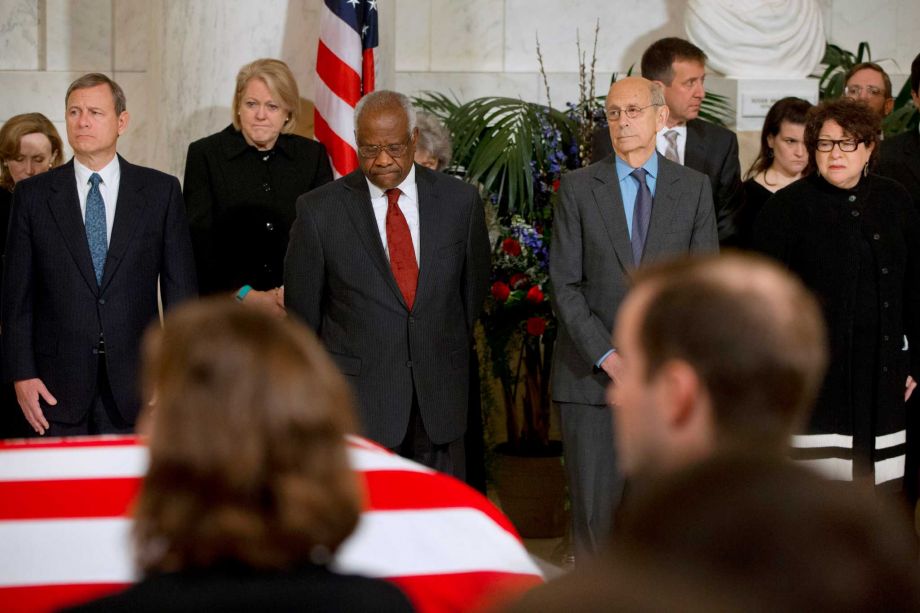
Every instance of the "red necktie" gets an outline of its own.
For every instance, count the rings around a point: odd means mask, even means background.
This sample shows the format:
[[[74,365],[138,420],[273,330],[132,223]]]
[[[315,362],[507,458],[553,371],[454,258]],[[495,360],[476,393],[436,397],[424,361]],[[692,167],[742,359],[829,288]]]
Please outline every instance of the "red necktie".
[[[410,310],[413,306],[417,288],[418,276],[418,267],[411,235],[407,222],[398,205],[398,201],[401,191],[397,188],[386,190],[388,205],[386,217],[386,232],[390,263],[395,280],[403,295],[407,305]]]

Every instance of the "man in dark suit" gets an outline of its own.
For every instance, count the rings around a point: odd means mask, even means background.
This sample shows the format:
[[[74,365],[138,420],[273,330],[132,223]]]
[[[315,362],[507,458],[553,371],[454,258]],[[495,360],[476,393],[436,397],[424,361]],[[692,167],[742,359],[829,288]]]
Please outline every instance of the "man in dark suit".
[[[895,180],[900,183],[908,190],[916,207],[920,210],[920,130],[916,128],[881,141],[878,174]],[[920,499],[920,396],[915,394],[908,400],[907,421],[907,453],[905,471],[905,494],[910,502],[915,503]],[[911,66],[910,83],[911,95],[915,107],[920,108],[920,53],[914,59]]]
[[[639,77],[630,77],[612,84],[605,106],[615,153],[594,165],[564,175],[560,188],[561,198],[555,214],[550,266],[554,309],[561,323],[553,361],[553,398],[560,406],[566,468],[571,494],[576,559],[597,551],[607,540],[613,512],[624,486],[618,473],[611,416],[605,401],[605,387],[616,375],[620,357],[610,340],[614,317],[629,287],[631,271],[642,264],[689,252],[718,251],[718,243],[710,186],[704,175],[667,160],[656,152],[656,134],[666,123],[669,114],[660,85]]]
[[[137,380],[140,339],[147,325],[158,317],[158,282],[163,305],[167,308],[196,295],[195,267],[178,179],[154,170],[132,165],[116,154],[116,142],[128,125],[125,96],[118,84],[101,74],[87,74],[70,84],[65,98],[67,136],[75,156],[69,163],[18,184],[13,198],[3,276],[2,329],[4,372],[14,384],[19,405],[35,432],[57,436],[132,432],[141,403]]]
[[[732,218],[740,205],[741,191],[740,167],[737,136],[732,131],[698,118],[701,103],[705,94],[704,84],[706,54],[687,40],[672,37],[658,40],[647,49],[641,59],[642,77],[661,84],[669,111],[667,123],[658,131],[657,150],[670,160],[703,173],[710,179],[720,243],[730,246],[736,234]],[[612,151],[608,131],[602,128],[594,133],[592,161],[598,161]]]
[[[300,197],[285,262],[285,301],[288,311],[299,316],[316,331],[356,391],[361,425],[365,435],[405,456],[442,471],[463,478],[463,445],[468,399],[469,357],[472,328],[487,290],[490,250],[482,205],[475,187],[413,163],[417,134],[414,109],[404,95],[383,90],[364,96],[355,109],[355,132],[361,169]]]
[[[916,206],[920,208],[920,132],[917,128],[884,140],[881,144],[879,165],[878,172],[901,183],[911,195]],[[913,60],[911,67],[910,82],[911,95],[915,107],[920,108],[920,53]]]

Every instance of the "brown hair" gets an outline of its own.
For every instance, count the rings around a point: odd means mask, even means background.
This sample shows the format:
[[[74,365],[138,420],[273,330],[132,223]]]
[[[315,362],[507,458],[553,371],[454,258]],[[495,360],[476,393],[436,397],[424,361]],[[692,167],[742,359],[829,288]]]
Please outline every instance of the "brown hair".
[[[757,157],[744,178],[749,178],[769,168],[773,162],[773,152],[768,143],[768,137],[776,137],[779,133],[783,122],[805,125],[807,114],[812,105],[808,101],[795,97],[786,97],[779,100],[771,106],[765,118],[760,140],[760,150]]]
[[[126,97],[122,89],[116,82],[105,75],[100,73],[90,73],[82,76],[71,83],[67,90],[65,97],[65,108],[68,103],[71,93],[76,90],[91,88],[100,85],[108,85],[112,93],[116,115],[120,116],[126,109]]]
[[[137,506],[134,534],[140,568],[149,573],[207,566],[230,559],[254,568],[287,568],[300,562],[323,560],[354,530],[361,507],[357,478],[348,465],[344,436],[353,426],[352,402],[346,383],[311,332],[291,320],[279,320],[216,298],[184,306],[167,316],[164,329],[154,326],[145,336],[143,378],[146,397],[155,398],[141,422],[150,428],[150,465]]]
[[[853,76],[858,72],[865,69],[869,69],[875,71],[881,75],[884,83],[884,96],[886,99],[892,97],[892,86],[890,78],[884,69],[879,64],[872,62],[863,62],[855,65],[848,70],[844,77],[844,84],[846,85]]]
[[[863,143],[867,147],[874,147],[868,161],[870,169],[874,166],[878,158],[878,144],[881,127],[881,118],[866,105],[857,100],[846,98],[840,98],[823,102],[809,110],[806,120],[805,137],[805,144],[809,154],[808,166],[802,174],[809,174],[815,171],[817,167],[815,153],[820,132],[826,122],[832,120],[839,124],[845,134]]]
[[[288,112],[288,119],[282,127],[281,133],[290,133],[294,131],[300,116],[300,101],[297,83],[289,67],[281,60],[266,58],[254,60],[242,67],[236,76],[236,86],[232,106],[232,122],[237,131],[241,130],[239,114],[243,93],[249,81],[256,78],[262,80],[271,93],[272,97]]]
[[[702,380],[711,401],[717,436],[721,442],[754,441],[782,446],[805,419],[821,383],[827,359],[825,326],[817,302],[801,282],[762,256],[733,253],[728,255],[681,259],[641,270],[636,275],[636,287],[648,286],[650,293],[639,327],[638,340],[647,364],[646,377],[650,380],[668,360],[681,360],[689,364]]]
[[[4,163],[0,172],[0,186],[8,190],[12,190],[14,185],[11,173],[5,162],[16,158],[20,152],[21,137],[34,133],[44,134],[50,142],[52,151],[52,157],[49,164],[53,168],[59,166],[63,163],[63,146],[62,141],[54,125],[42,113],[27,113],[14,116],[8,119],[0,129],[0,158]]]
[[[641,74],[645,79],[660,81],[669,87],[674,77],[673,66],[674,61],[692,61],[705,65],[707,56],[701,49],[687,40],[675,37],[669,37],[658,40],[650,45],[643,54],[641,60]]]

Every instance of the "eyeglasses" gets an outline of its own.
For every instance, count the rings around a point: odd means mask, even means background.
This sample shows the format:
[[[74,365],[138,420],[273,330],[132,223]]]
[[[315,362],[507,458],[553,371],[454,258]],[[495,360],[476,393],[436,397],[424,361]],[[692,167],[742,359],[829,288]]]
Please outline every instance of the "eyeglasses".
[[[867,96],[877,97],[883,94],[883,91],[877,87],[873,86],[868,86],[864,88],[861,86],[845,86],[844,93],[847,97],[858,98],[862,95],[863,91],[865,91]]]
[[[630,106],[625,109],[606,109],[606,116],[609,121],[618,121],[622,113],[628,118],[633,119],[637,118],[647,108],[655,106],[662,106],[657,104],[650,104],[643,107]]]
[[[367,159],[373,159],[379,156],[382,151],[386,151],[389,156],[394,158],[404,155],[408,149],[409,141],[403,143],[380,145],[360,145],[357,150],[360,157]]]
[[[836,144],[839,148],[841,152],[852,152],[857,150],[859,144],[864,142],[860,140],[850,139],[841,140],[819,139],[816,143],[816,149],[821,152],[831,152]]]

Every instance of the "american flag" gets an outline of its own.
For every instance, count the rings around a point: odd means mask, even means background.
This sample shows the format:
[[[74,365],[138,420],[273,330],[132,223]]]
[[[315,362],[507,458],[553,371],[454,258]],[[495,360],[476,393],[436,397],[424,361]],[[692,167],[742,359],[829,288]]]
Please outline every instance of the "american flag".
[[[130,547],[130,510],[147,466],[147,450],[135,437],[88,437],[84,439],[58,439],[0,443],[0,612],[49,611],[116,591],[136,579]],[[461,482],[393,454],[362,438],[348,437],[349,462],[362,475],[366,490],[365,507],[357,528],[336,554],[334,566],[339,571],[386,579],[398,585],[421,613],[479,610],[509,601],[542,581],[542,575],[525,550],[509,520],[486,499]]]
[[[353,127],[354,108],[360,98],[375,89],[376,54],[378,43],[378,27],[377,0],[325,0],[321,19],[316,71],[314,123],[315,136],[328,150],[336,177],[350,173],[358,167]]]

